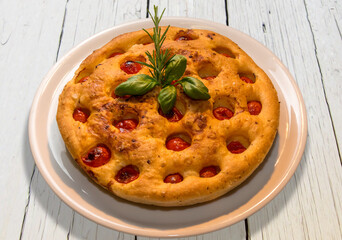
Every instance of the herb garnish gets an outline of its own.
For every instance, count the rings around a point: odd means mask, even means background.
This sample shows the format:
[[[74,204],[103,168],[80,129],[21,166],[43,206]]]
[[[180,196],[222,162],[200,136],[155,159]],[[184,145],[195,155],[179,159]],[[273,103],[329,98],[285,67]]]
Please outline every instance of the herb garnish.
[[[157,85],[161,86],[161,90],[158,97],[158,101],[163,112],[165,114],[169,113],[175,104],[177,95],[176,85],[181,84],[186,95],[193,99],[204,100],[208,100],[210,97],[207,87],[199,80],[193,77],[185,77],[178,81],[183,75],[185,71],[187,63],[186,57],[182,55],[175,55],[171,56],[170,52],[167,48],[164,52],[161,48],[166,38],[166,34],[169,29],[170,25],[166,28],[165,32],[161,35],[161,28],[158,26],[165,11],[165,8],[159,18],[158,15],[158,7],[154,5],[154,12],[155,14],[152,20],[155,26],[153,29],[153,36],[147,30],[143,29],[154,42],[155,50],[151,53],[147,51],[146,54],[150,63],[137,62],[148,67],[149,67],[150,76],[143,74],[136,75],[131,77],[126,81],[117,86],[114,93],[119,96],[130,95],[143,95],[152,90]]]

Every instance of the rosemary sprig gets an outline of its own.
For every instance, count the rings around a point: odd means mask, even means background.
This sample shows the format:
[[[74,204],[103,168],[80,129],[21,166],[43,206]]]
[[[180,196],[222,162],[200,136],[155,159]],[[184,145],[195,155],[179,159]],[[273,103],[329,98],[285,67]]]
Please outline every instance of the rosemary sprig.
[[[175,55],[171,56],[169,49],[162,50],[162,46],[166,38],[166,33],[168,32],[170,25],[166,28],[163,34],[161,32],[161,27],[158,26],[165,11],[165,8],[159,18],[158,16],[158,7],[154,5],[154,18],[151,14],[154,25],[152,36],[146,29],[143,29],[153,41],[155,48],[152,53],[146,51],[145,53],[150,63],[137,62],[148,67],[151,76],[144,74],[139,74],[131,77],[126,81],[117,86],[114,93],[118,96],[131,95],[143,95],[152,90],[157,85],[162,86],[158,96],[158,101],[163,112],[165,114],[169,113],[175,104],[177,97],[177,90],[175,85],[179,85],[182,86],[184,93],[190,98],[198,100],[208,100],[210,97],[207,87],[199,80],[193,77],[185,77],[181,79],[185,71],[187,63],[186,57],[182,55]]]
[[[155,47],[155,51],[154,49],[151,55],[151,53],[147,51],[145,52],[151,64],[148,64],[144,62],[137,62],[150,68],[149,71],[152,76],[160,85],[164,85],[165,77],[165,69],[169,62],[172,57],[168,49],[162,52],[162,46],[166,38],[166,33],[168,32],[170,25],[169,25],[161,36],[161,27],[159,27],[160,22],[165,11],[165,8],[159,18],[158,15],[158,7],[154,5],[154,18],[150,12],[151,17],[154,24],[153,35],[151,35],[146,29],[142,29],[146,32],[153,42]]]

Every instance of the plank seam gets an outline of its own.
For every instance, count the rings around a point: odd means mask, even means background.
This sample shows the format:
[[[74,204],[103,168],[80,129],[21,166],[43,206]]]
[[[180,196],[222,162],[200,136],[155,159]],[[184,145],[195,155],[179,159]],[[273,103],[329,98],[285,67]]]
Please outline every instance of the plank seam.
[[[342,36],[340,28],[336,19],[334,15],[334,20],[339,33],[341,40],[342,38]]]
[[[65,5],[65,9],[63,19],[62,27],[59,39],[58,47],[55,61],[57,62],[59,56],[61,44],[63,36],[65,23],[66,16],[67,10],[67,5],[69,1],[70,0],[67,0]]]
[[[22,238],[22,236],[24,228],[26,218],[27,214],[30,201],[31,195],[31,190],[33,178],[36,170],[36,165],[35,165],[31,176],[30,181],[28,193],[27,204],[26,202],[25,210],[22,223],[21,228],[19,240],[23,239]]]
[[[340,151],[339,144],[336,134],[336,132],[333,119],[332,117],[329,103],[327,99],[326,92],[323,79],[323,75],[321,69],[320,63],[317,54],[317,47],[315,39],[315,36],[312,27],[307,8],[307,5],[305,0],[303,0],[306,13],[306,15],[309,25],[312,36],[315,49],[315,55],[319,70],[321,78],[321,81],[323,89],[324,97],[327,104],[329,114],[329,118],[330,117],[333,130],[334,136],[336,142],[338,154],[339,156],[341,166],[342,164],[341,155]],[[335,209],[337,209],[334,197],[332,198],[334,205]],[[330,178],[328,178],[329,184],[331,186],[333,186],[331,182]],[[337,216],[338,225],[341,226],[341,224],[338,217]],[[333,192],[330,193],[333,195]]]
[[[74,223],[75,211],[73,211],[72,221],[70,226],[68,230],[67,236],[67,240],[71,239],[70,238],[70,235],[71,231],[73,228]]]
[[[146,6],[147,9],[146,14],[146,18],[149,18],[149,10],[150,0],[147,0],[147,8]]]
[[[306,0],[303,0],[306,13],[306,17],[308,21],[309,25],[313,40],[313,42],[315,49],[315,57],[318,65],[321,81],[324,95],[325,101],[327,105],[329,114],[329,118],[330,117],[334,135],[335,140],[339,157],[340,163],[342,166],[342,162],[340,149],[338,139],[337,139],[335,127],[333,118],[332,117],[330,106],[326,95],[325,84],[324,86],[323,76],[319,59],[318,58],[317,51],[317,47],[315,39],[315,36],[312,27],[311,21],[310,21],[308,12],[307,7]]]
[[[229,26],[229,20],[228,9],[228,5],[227,0],[225,0],[225,7],[226,21],[226,25]]]
[[[245,225],[246,236],[246,240],[250,240],[251,239],[250,237],[249,230],[248,221],[247,217],[244,221]]]

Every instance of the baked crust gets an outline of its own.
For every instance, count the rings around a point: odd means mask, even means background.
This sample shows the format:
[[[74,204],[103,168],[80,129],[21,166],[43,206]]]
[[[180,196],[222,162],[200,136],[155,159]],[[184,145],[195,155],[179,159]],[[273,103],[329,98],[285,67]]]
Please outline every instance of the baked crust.
[[[187,57],[187,67],[184,75],[198,78],[208,87],[211,98],[207,101],[193,100],[187,97],[178,85],[176,107],[185,115],[179,122],[171,122],[159,114],[157,96],[161,88],[157,87],[143,96],[133,96],[129,99],[113,98],[112,93],[117,86],[132,76],[120,70],[120,64],[126,61],[148,61],[145,52],[153,50],[154,46],[145,32],[139,31],[120,35],[101,48],[96,50],[81,63],[72,80],[68,82],[60,96],[57,114],[57,121],[62,136],[69,151],[78,164],[94,181],[114,194],[130,201],[161,206],[177,206],[190,205],[214,199],[226,193],[244,181],[261,163],[271,147],[276,134],[279,120],[279,104],[276,92],[269,78],[238,45],[227,38],[211,31],[170,27],[163,48],[168,48],[174,54],[180,54]],[[91,148],[103,143],[110,149],[111,157],[108,163],[98,167],[89,167],[81,159]],[[187,136],[191,141],[191,146],[179,152],[166,149],[165,143],[169,137],[174,135]],[[140,173],[137,179],[127,184],[118,182],[114,177],[122,168],[129,165],[137,166]],[[132,131],[121,132],[112,123],[129,118],[136,118],[139,122],[137,128]],[[234,111],[234,116],[228,120],[217,120],[213,114],[213,108],[221,106],[228,107]],[[79,107],[89,109],[90,115],[85,123],[73,120],[73,111]],[[226,147],[231,140],[238,140],[248,148],[243,153],[233,154]],[[205,178],[199,176],[199,172],[206,166],[219,166],[220,172],[213,177]],[[259,115],[252,115],[248,112],[247,101],[259,101],[262,105],[262,110]],[[183,181],[177,184],[165,183],[164,177],[177,172],[183,176]],[[241,80],[240,76],[247,76],[254,79],[255,83],[249,84]],[[194,40],[184,41],[174,41],[178,36],[189,36]],[[149,74],[148,68],[144,66],[137,74]],[[206,80],[200,77],[215,75],[216,79]],[[87,81],[79,83],[80,79],[88,76]],[[123,53],[114,57],[108,57],[117,52]],[[229,54],[229,58],[221,53]],[[152,34],[152,29],[147,30]]]

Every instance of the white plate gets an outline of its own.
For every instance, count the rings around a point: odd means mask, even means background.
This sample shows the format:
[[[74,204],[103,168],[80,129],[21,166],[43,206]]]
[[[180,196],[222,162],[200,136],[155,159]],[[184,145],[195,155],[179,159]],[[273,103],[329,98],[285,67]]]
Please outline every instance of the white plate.
[[[253,58],[256,63],[264,70],[271,79],[278,93],[281,104],[280,124],[277,137],[271,150],[264,162],[249,179],[235,190],[214,201],[189,207],[171,208],[152,207],[133,203],[120,199],[106,192],[91,181],[80,171],[67,151],[59,132],[55,118],[58,101],[58,97],[64,86],[72,77],[80,62],[94,50],[102,46],[114,37],[123,33],[153,27],[151,20],[141,20],[115,27],[93,36],[76,47],[63,57],[50,71],[41,84],[37,92],[31,109],[29,123],[29,134],[31,147],[33,155],[40,172],[53,190],[63,201],[76,211],[88,218],[107,227],[132,234],[156,237],[165,237],[186,236],[204,233],[226,227],[246,218],[264,206],[277,195],[289,180],[299,163],[306,143],[307,127],[306,113],[301,94],[289,72],[274,54],[261,44],[247,35],[227,26],[203,20],[184,18],[165,18],[161,24],[189,28],[208,29],[226,36],[234,41]]]

